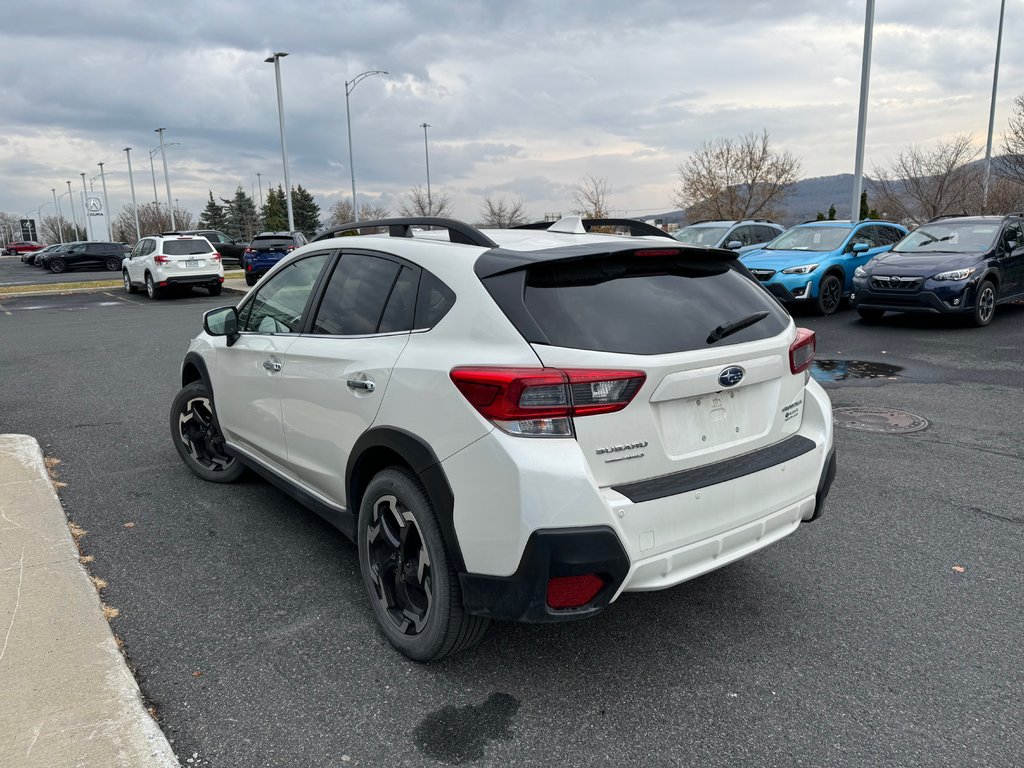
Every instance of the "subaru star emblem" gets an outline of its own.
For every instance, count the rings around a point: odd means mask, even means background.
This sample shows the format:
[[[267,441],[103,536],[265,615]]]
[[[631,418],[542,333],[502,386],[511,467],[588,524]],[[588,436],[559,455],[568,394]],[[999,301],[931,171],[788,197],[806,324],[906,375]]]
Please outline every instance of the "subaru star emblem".
[[[741,367],[735,366],[731,366],[721,371],[718,377],[719,383],[724,387],[731,387],[737,385],[742,379],[744,375],[744,371]]]

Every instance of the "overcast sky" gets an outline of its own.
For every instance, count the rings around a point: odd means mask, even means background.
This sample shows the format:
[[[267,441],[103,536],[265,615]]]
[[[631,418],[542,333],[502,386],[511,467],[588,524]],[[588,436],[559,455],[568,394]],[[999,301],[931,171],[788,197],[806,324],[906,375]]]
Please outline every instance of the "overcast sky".
[[[571,209],[572,187],[587,174],[608,179],[613,209],[629,217],[670,210],[679,164],[705,140],[767,129],[775,145],[801,157],[804,177],[853,172],[865,0],[608,0],[376,1],[332,0],[180,0],[175,2],[35,0],[5,14],[0,37],[0,210],[23,216],[65,190],[69,178],[76,193],[104,161],[112,210],[130,202],[124,146],[130,146],[139,202],[153,199],[149,152],[159,144],[154,128],[164,127],[172,195],[198,215],[209,192],[228,198],[239,184],[258,198],[257,172],[266,187],[283,181],[273,66],[263,61],[274,50],[291,53],[281,63],[291,180],[308,188],[324,209],[350,192],[344,82],[367,70],[389,71],[360,82],[350,97],[357,193],[396,210],[401,194],[426,181],[423,122],[428,122],[430,185],[452,197],[456,217],[475,220],[484,194],[521,196],[531,217]],[[1000,0],[878,0],[867,138],[867,173],[911,142],[927,145],[959,133],[971,133],[984,151]],[[996,116],[996,147],[1016,96],[1024,91],[1024,59],[1016,42],[1024,38],[1024,0],[1008,0]],[[158,153],[155,176],[161,201],[166,196]]]

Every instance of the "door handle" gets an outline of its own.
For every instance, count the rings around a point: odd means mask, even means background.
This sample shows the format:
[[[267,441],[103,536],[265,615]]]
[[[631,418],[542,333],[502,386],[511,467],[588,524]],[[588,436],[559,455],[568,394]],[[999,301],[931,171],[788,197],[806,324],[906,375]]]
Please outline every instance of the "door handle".
[[[368,392],[373,392],[375,389],[375,383],[371,380],[357,380],[351,379],[346,382],[349,388],[355,390],[362,390]]]
[[[281,363],[275,361],[269,360],[265,360],[262,364],[265,369],[271,372],[277,372],[281,371],[282,367]]]

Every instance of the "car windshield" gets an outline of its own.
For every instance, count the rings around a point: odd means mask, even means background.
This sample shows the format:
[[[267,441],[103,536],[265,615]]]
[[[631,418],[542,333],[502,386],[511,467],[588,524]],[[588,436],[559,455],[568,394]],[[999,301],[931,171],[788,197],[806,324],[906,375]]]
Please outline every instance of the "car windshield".
[[[767,246],[765,250],[797,250],[819,252],[826,252],[833,251],[841,245],[850,232],[849,228],[832,226],[800,226],[792,229],[775,239]]]
[[[682,243],[709,246],[713,246],[717,244],[727,231],[729,227],[707,226],[689,226],[681,229],[674,233],[673,237]]]
[[[959,221],[954,220],[924,225],[911,233],[891,250],[900,253],[933,253],[937,252],[960,253],[972,253],[987,250],[992,247],[999,228],[999,223]]]
[[[163,253],[167,255],[198,255],[211,253],[213,249],[205,239],[181,239],[165,241],[162,248]]]

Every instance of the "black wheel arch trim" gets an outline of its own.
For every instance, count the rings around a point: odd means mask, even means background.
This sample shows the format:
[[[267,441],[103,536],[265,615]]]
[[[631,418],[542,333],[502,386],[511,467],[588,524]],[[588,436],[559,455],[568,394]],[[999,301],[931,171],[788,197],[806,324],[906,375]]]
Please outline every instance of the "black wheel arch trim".
[[[411,432],[392,426],[382,426],[369,429],[358,438],[350,453],[345,473],[346,502],[353,519],[357,519],[361,502],[361,494],[370,478],[362,478],[361,463],[375,448],[384,448],[398,455],[418,477],[434,509],[448,553],[457,572],[465,572],[465,566],[454,525],[454,495],[441,464],[436,455],[426,442]]]

